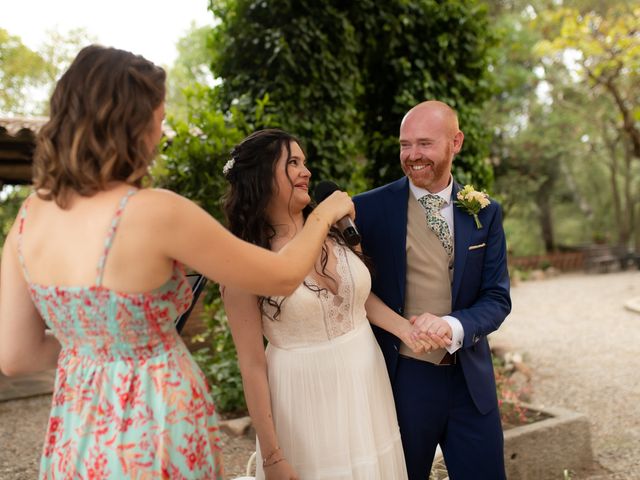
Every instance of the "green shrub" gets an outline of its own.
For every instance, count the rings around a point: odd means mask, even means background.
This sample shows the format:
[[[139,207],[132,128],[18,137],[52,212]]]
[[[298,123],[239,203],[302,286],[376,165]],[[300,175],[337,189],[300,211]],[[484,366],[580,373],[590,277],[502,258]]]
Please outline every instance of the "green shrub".
[[[246,405],[244,397],[242,381],[235,348],[221,299],[217,297],[205,306],[205,311],[207,331],[196,340],[203,342],[206,346],[196,351],[194,357],[201,367],[211,386],[218,410],[222,413],[234,414],[246,412]]]

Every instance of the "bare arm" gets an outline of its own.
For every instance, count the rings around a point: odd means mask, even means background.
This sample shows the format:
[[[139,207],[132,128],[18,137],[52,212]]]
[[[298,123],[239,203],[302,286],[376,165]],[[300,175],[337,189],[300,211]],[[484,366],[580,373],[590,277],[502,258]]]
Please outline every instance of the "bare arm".
[[[45,332],[45,325],[30,297],[29,292],[18,257],[17,244],[17,228],[18,222],[15,222],[6,240],[3,248],[0,278],[0,369],[7,376],[30,373],[55,367],[60,349],[60,343],[51,335]]]
[[[191,201],[169,192],[156,192],[163,215],[162,232],[160,240],[168,257],[176,259],[219,283],[262,295],[287,295],[294,291],[311,269],[316,259],[320,254],[322,244],[331,224],[346,215],[354,215],[353,204],[345,192],[335,192],[317,207],[307,220],[303,229],[283,248],[276,253],[240,240],[229,232],[218,222]]]
[[[250,415],[260,443],[262,458],[274,463],[264,469],[267,479],[296,479],[297,475],[285,459],[280,461],[283,454],[278,450],[278,442],[273,420],[266,360],[264,349],[261,316],[258,306],[256,296],[243,291],[231,288],[224,288],[223,299],[231,331],[237,351],[239,363],[243,381],[244,393]]]
[[[373,324],[391,333],[400,339],[416,353],[422,352],[423,348],[411,323],[390,308],[378,297],[374,293],[370,293],[365,303],[365,307],[369,321]]]

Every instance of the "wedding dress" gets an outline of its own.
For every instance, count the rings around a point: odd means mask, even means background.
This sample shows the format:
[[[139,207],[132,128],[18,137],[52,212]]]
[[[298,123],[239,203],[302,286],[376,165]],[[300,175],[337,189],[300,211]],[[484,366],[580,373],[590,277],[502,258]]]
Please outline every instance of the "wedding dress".
[[[274,320],[263,316],[263,329],[269,342],[266,351],[273,417],[279,444],[285,457],[303,480],[383,480],[406,479],[407,475],[391,387],[383,357],[367,319],[364,305],[370,291],[371,281],[368,269],[349,248],[330,241],[329,256],[333,256],[336,271],[329,274],[339,281],[336,293],[327,288],[321,288],[316,280],[317,274],[309,275],[293,294],[283,300],[279,316]],[[257,479],[264,478],[258,444]],[[268,312],[272,317],[276,310],[265,303]],[[279,303],[284,297],[273,297]]]

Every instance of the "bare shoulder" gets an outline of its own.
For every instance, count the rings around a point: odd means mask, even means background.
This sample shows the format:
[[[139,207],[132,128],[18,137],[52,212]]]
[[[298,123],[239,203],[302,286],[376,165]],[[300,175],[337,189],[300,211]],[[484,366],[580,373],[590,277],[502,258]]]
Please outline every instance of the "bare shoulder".
[[[136,211],[138,215],[146,217],[152,220],[172,220],[190,209],[198,208],[196,204],[190,200],[170,190],[154,188],[146,188],[141,190],[131,198],[130,202]]]
[[[163,206],[169,206],[175,204],[193,203],[190,200],[170,190],[158,188],[143,188],[133,198],[143,203],[150,205],[155,204],[159,204]]]

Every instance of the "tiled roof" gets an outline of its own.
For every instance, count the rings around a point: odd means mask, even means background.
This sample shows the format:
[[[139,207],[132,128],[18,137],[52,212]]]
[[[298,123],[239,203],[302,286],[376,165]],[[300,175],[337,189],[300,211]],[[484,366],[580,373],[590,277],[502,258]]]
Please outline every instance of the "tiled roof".
[[[35,138],[39,130],[47,121],[49,117],[0,117],[0,187],[4,184],[31,184],[31,171],[32,157],[35,146]],[[175,132],[165,127],[164,133],[170,140],[175,136]]]
[[[31,182],[31,170],[32,156],[35,145],[35,135],[48,119],[44,117],[2,117],[0,121],[0,185],[5,184],[27,184]]]
[[[35,137],[35,135],[48,119],[47,117],[0,117],[0,134],[6,133],[11,136],[15,136],[24,131],[30,131]]]

